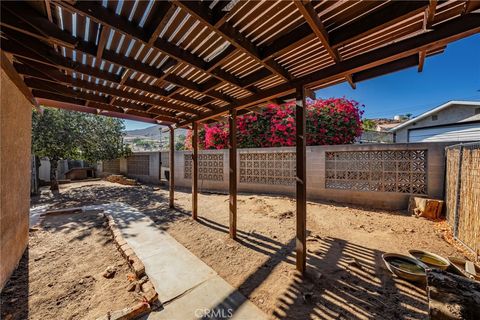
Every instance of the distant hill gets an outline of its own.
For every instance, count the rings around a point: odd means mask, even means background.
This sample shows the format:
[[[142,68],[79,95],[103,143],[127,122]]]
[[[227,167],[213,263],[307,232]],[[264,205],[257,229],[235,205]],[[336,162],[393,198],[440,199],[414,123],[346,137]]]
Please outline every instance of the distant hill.
[[[154,125],[149,127],[141,129],[131,130],[125,131],[126,135],[126,137],[144,137],[154,139],[160,139],[161,135],[160,130],[161,130],[166,127],[164,127],[159,125]]]
[[[166,130],[166,126],[154,125],[143,129],[129,130],[125,131],[125,143],[129,145],[133,151],[152,151],[167,148],[169,141],[169,132],[161,132],[161,130]],[[180,135],[186,136],[186,129],[176,129],[175,132],[176,142]]]
[[[129,130],[125,131],[126,135],[126,137],[138,137],[154,139],[160,139],[161,137],[165,138],[168,134],[169,133],[163,133],[162,135],[161,130],[167,129],[165,128],[167,127],[158,125],[154,125],[143,129]],[[184,129],[180,128],[175,130],[175,136],[177,137],[180,135],[186,135],[187,131]]]

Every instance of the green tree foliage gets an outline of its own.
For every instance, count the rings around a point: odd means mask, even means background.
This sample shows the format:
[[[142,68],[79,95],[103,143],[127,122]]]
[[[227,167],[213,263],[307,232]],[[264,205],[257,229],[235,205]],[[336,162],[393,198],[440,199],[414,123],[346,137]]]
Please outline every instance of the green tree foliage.
[[[180,134],[177,138],[177,140],[175,144],[175,150],[185,150],[185,144],[186,136],[184,134]]]
[[[32,122],[32,151],[36,156],[49,158],[51,166],[50,170],[51,190],[58,190],[58,183],[56,175],[59,160],[66,159],[74,159],[85,160],[92,163],[102,160],[114,159],[123,156],[128,155],[131,151],[123,144],[123,135],[124,125],[123,120],[59,109],[46,108],[41,112],[33,111]]]
[[[364,119],[362,122],[362,126],[364,130],[375,130],[376,126],[376,122],[370,119]]]

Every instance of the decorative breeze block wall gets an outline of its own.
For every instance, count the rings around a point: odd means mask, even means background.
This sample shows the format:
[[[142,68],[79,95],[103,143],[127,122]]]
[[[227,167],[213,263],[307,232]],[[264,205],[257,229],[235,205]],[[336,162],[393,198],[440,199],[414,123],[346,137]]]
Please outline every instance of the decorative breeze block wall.
[[[223,154],[199,154],[198,159],[199,163],[198,164],[198,180],[223,181],[224,179],[224,170],[223,172],[224,164],[224,158]],[[184,179],[192,179],[192,154],[184,154]]]
[[[337,152],[325,152],[325,188],[330,189],[337,189],[381,192],[394,192],[412,194],[426,195],[428,191],[427,180],[427,150],[401,150],[397,151],[359,151]]]
[[[285,185],[289,186],[295,184],[296,169],[296,165],[295,161],[296,157],[294,152],[263,152],[261,153],[240,153],[240,183],[264,184],[277,185]]]

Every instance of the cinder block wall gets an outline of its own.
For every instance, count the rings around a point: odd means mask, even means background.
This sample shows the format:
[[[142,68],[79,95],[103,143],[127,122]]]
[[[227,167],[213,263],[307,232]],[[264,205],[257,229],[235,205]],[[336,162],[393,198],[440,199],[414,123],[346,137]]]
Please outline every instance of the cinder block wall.
[[[0,143],[0,290],[16,267],[28,243],[30,192],[31,148],[31,114],[32,106],[1,68]]]
[[[326,177],[325,158],[326,152],[341,152],[422,150],[426,150],[426,191],[424,195],[432,198],[443,199],[444,193],[445,160],[444,153],[444,148],[452,143],[406,143],[404,144],[377,144],[355,145],[317,146],[307,147],[307,196],[309,200],[321,200],[355,204],[384,209],[407,209],[410,193],[375,191],[362,191],[350,189],[326,188]],[[240,180],[241,173],[240,154],[274,153],[295,153],[295,148],[285,147],[287,148],[261,148],[239,149],[237,153],[238,172],[237,185],[240,192],[263,194],[274,194],[295,195],[294,180],[287,183],[269,184],[260,183],[254,181],[246,182]],[[213,191],[228,192],[228,159],[229,155],[228,150],[202,150],[199,155],[218,154],[223,155],[223,169],[221,173],[223,176],[221,180],[213,180],[199,177],[199,191]],[[185,161],[191,157],[191,151],[176,151],[175,156],[175,186],[186,187],[191,187],[191,178],[185,174]],[[220,171],[218,166],[212,173],[218,175]],[[353,160],[348,166],[353,166]],[[290,167],[286,170],[295,170]],[[382,172],[382,167],[377,169]]]
[[[391,210],[407,208],[409,197],[413,194],[439,199],[444,198],[445,147],[453,143],[399,143],[395,144],[362,144],[327,146],[315,146],[307,147],[307,196],[309,200],[335,201]],[[260,148],[238,149],[237,156],[238,169],[237,184],[239,192],[262,194],[276,194],[293,196],[295,192],[295,149],[291,147],[281,148]],[[355,177],[359,173],[351,171],[366,171],[368,175],[381,174],[381,184],[386,185],[384,171],[394,173],[393,190],[386,191],[384,186],[379,189],[371,190],[371,186],[376,182],[369,179],[351,179],[347,176],[345,185],[342,180],[336,179],[341,185],[334,187],[328,186],[327,173],[332,170],[326,167],[326,153],[361,153],[384,153],[389,152],[400,159],[393,158],[389,160],[381,158],[379,165],[366,169],[355,159],[343,160],[343,173]],[[228,150],[201,150],[199,154],[199,191],[209,191],[228,192],[229,183]],[[175,156],[175,184],[179,187],[191,188],[191,151],[176,151]],[[150,155],[150,175],[138,176],[129,174],[125,159],[121,159],[120,166],[122,172],[140,181],[154,183],[158,183],[159,165],[158,152],[137,153]],[[400,162],[410,162],[400,157],[402,150],[407,153],[417,151],[423,156],[421,163],[426,163],[426,167],[418,171],[406,169],[401,172],[396,172]],[[418,185],[425,187],[421,193],[398,191],[402,183],[403,174],[412,179],[417,173],[423,177]],[[281,170],[280,177],[262,174],[262,172],[277,172]],[[163,180],[165,170],[169,170],[167,161],[161,169]],[[243,165],[250,160],[250,167],[242,167],[242,156],[244,160]],[[162,153],[162,158],[168,158],[168,151]],[[383,166],[387,166],[388,161],[391,169],[384,169]],[[407,168],[414,163],[407,163]]]

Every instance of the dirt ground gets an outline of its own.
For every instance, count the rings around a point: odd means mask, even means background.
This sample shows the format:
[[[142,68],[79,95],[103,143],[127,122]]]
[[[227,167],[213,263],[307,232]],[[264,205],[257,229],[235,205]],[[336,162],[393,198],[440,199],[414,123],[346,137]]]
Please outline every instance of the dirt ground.
[[[95,319],[111,311],[134,305],[136,301],[133,293],[126,291],[129,283],[127,276],[130,270],[125,260],[118,251],[111,238],[110,233],[103,225],[104,219],[95,212],[78,214],[66,214],[46,217],[42,227],[35,231],[30,231],[29,246],[18,267],[1,293],[1,319]],[[107,279],[101,275],[109,266],[116,267],[116,272],[113,278]]]
[[[386,251],[407,254],[409,249],[423,249],[445,256],[459,256],[458,252],[442,239],[442,234],[435,231],[434,222],[409,216],[405,213],[379,210],[325,203],[308,203],[307,224],[309,235],[307,244],[308,258],[308,277],[300,278],[295,271],[295,202],[287,197],[238,195],[238,242],[228,238],[228,196],[219,194],[199,194],[199,219],[197,223],[190,218],[190,192],[178,190],[175,195],[177,210],[168,210],[168,190],[155,186],[123,186],[103,181],[72,184],[63,186],[60,195],[54,196],[48,191],[32,201],[34,205],[49,203],[56,208],[114,201],[121,201],[136,207],[148,215],[162,228],[166,230],[181,243],[215,270],[227,281],[238,289],[273,319],[427,319],[427,300],[424,285],[420,284],[415,285],[392,276],[384,266],[380,256]]]

